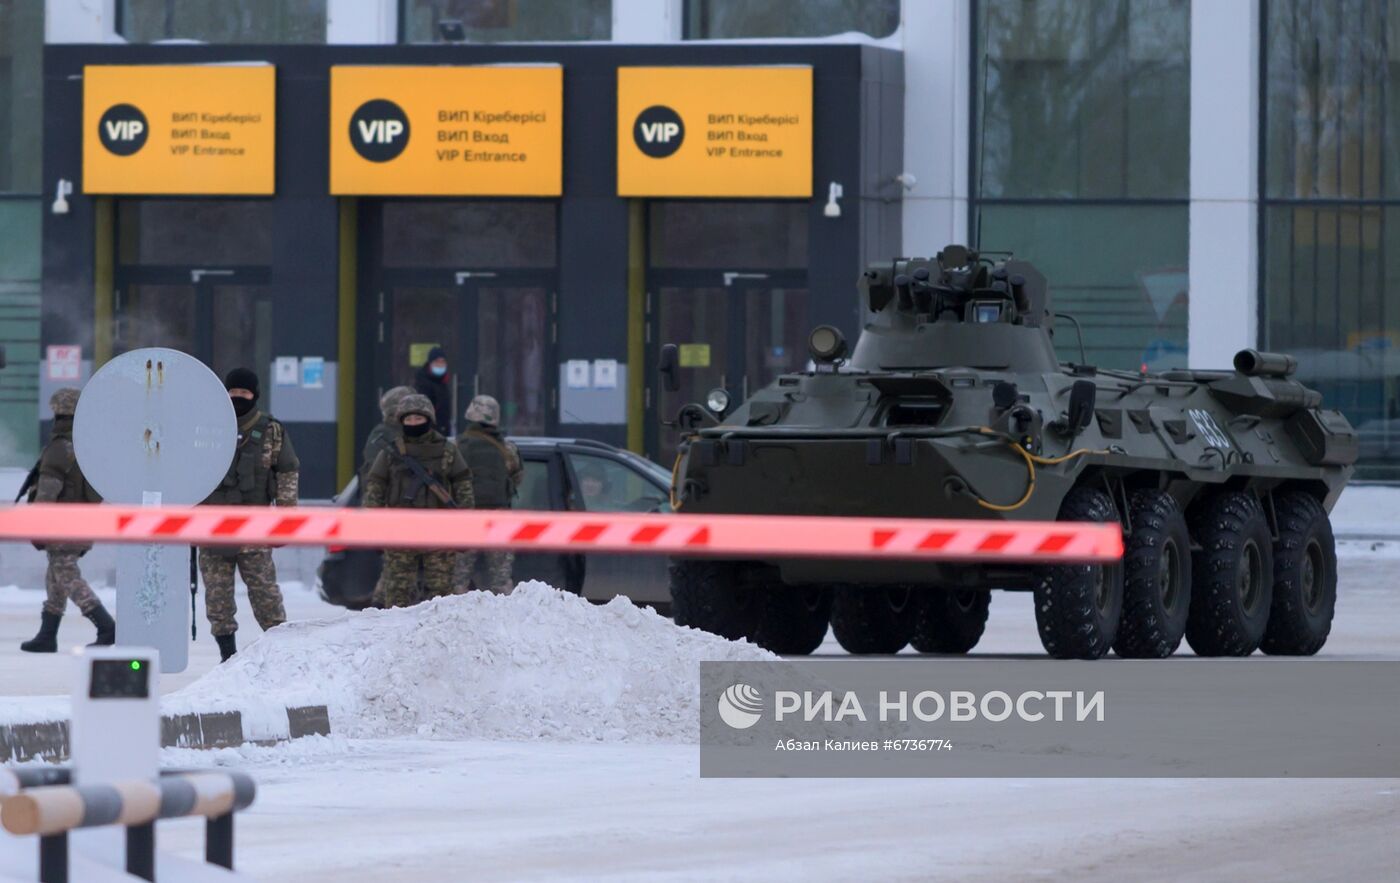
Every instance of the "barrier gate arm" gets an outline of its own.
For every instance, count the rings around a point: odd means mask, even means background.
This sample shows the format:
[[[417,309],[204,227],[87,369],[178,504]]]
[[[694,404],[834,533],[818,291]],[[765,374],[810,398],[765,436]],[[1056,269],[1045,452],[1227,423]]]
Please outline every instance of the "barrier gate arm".
[[[1081,563],[1118,561],[1122,556],[1122,535],[1117,523],[999,521],[798,516],[552,512],[517,510],[439,510],[243,507],[153,507],[99,504],[35,504],[0,508],[0,539],[46,543],[73,542],[255,546],[295,545],[382,548],[642,553],[731,557],[860,558]]]

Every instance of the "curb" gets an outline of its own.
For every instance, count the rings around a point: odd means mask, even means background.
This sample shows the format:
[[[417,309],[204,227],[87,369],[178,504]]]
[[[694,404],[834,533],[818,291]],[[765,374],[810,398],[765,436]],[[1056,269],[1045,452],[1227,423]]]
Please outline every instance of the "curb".
[[[204,750],[237,746],[250,743],[264,745],[276,744],[312,735],[330,736],[329,716],[327,706],[304,706],[286,709],[287,726],[285,737],[254,739],[246,737],[241,713],[237,711],[172,715],[161,716],[161,747],[195,748]],[[69,748],[69,721],[46,721],[41,722],[0,725],[0,762],[20,762],[34,760],[55,762],[67,759]]]

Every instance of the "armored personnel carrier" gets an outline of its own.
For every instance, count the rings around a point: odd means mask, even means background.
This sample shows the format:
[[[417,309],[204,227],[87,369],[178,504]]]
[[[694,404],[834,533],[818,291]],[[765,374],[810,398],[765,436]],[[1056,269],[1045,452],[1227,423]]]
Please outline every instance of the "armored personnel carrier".
[[[683,438],[674,472],[672,505],[685,513],[747,513],[1120,522],[1126,551],[1120,564],[1039,566],[880,560],[673,560],[670,571],[675,621],[793,655],[813,652],[830,626],[841,645],[852,653],[964,653],[976,646],[986,623],[992,589],[1033,592],[1037,625],[1045,651],[1058,658],[1167,657],[1185,640],[1199,655],[1314,654],[1325,644],[1333,616],[1338,572],[1329,513],[1346,484],[1358,453],[1357,435],[1341,412],[1322,409],[1321,395],[1290,378],[1297,363],[1288,356],[1245,349],[1235,357],[1233,370],[1176,370],[1150,375],[1057,361],[1055,319],[1044,278],[1029,262],[985,257],[962,246],[948,246],[933,259],[903,258],[867,269],[859,283],[864,330],[851,352],[838,329],[821,325],[810,334],[811,370],[787,374],[731,410],[722,389],[681,409],[676,421]],[[676,389],[675,349],[661,355],[663,385]]]

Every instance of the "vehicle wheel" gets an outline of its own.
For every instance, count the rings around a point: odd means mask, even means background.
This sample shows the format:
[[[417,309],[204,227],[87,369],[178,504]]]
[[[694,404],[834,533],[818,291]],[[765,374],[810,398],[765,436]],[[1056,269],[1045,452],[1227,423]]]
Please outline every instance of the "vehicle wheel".
[[[1314,497],[1300,492],[1275,498],[1279,536],[1273,547],[1274,566],[1271,608],[1261,647],[1264,652],[1275,655],[1313,655],[1324,645],[1330,632],[1336,602],[1337,568],[1334,537],[1327,512]]]
[[[1123,584],[1121,563],[1100,565],[1053,565],[1044,567],[1034,594],[1036,620],[1042,644],[1048,654],[1055,658],[1099,659],[1108,652],[1116,637],[1123,606]],[[1096,488],[1076,487],[1068,493],[1061,505],[1058,520],[1066,522],[1115,522],[1118,518],[1116,507],[1107,493]]]
[[[916,599],[912,590],[904,585],[870,586],[841,585],[834,588],[830,618],[832,630],[842,647],[852,654],[895,654],[908,643],[912,630],[912,613]]]
[[[962,589],[956,590],[928,589],[919,593],[913,612],[913,625],[910,643],[919,653],[965,654],[976,646],[983,634],[988,617],[991,591],[986,589]]]
[[[1269,619],[1274,573],[1270,530],[1262,506],[1252,494],[1230,491],[1207,501],[1191,520],[1193,536],[1200,550],[1193,556],[1192,594],[1185,639],[1199,656],[1247,656],[1260,646]]]
[[[1185,633],[1191,593],[1190,534],[1184,517],[1172,496],[1160,490],[1143,490],[1134,495],[1131,501],[1131,534],[1125,538],[1123,611],[1113,649],[1121,658],[1166,658],[1177,650]]]
[[[787,586],[776,580],[758,590],[758,619],[753,641],[771,652],[786,655],[808,655],[818,648],[826,636],[832,608],[832,590],[825,586]]]
[[[669,568],[673,618],[677,625],[694,627],[729,639],[751,639],[756,629],[758,610],[754,588],[746,577],[746,568],[739,563],[692,560],[673,560]]]

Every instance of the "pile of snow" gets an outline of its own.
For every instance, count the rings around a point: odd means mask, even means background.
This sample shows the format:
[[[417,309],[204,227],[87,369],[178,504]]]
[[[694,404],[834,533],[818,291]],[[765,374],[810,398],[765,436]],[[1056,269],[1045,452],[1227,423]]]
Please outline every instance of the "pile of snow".
[[[365,612],[325,621],[289,623],[270,632],[197,681],[165,699],[164,712],[240,710],[247,727],[284,718],[286,707],[327,704],[334,734],[351,738],[418,737],[458,739],[685,742],[698,738],[699,661],[768,661],[778,658],[753,645],[674,625],[671,621],[620,598],[600,607],[539,582],[528,582],[507,596],[478,592],[435,600],[409,608]]]

